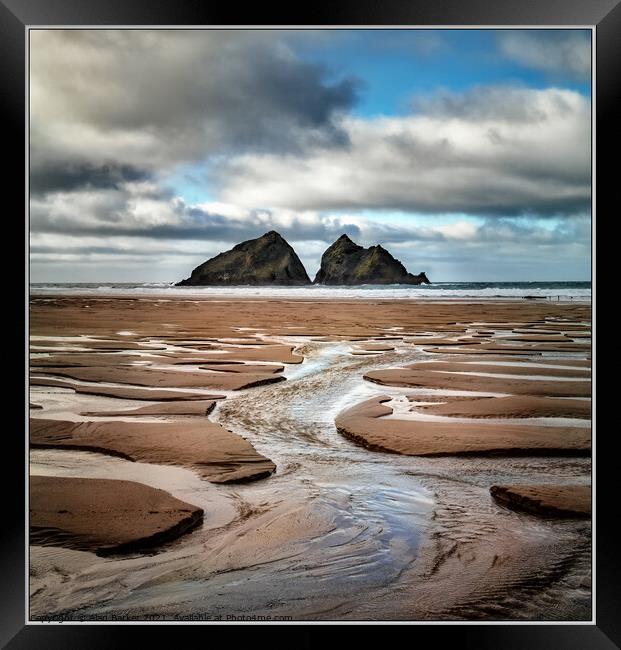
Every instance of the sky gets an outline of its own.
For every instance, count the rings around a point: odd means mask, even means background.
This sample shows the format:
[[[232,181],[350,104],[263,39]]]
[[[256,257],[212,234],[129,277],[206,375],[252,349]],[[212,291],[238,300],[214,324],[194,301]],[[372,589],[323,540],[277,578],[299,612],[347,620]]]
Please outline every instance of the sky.
[[[591,30],[116,30],[34,30],[30,32],[30,282],[175,282],[190,275],[192,268],[235,244],[275,229],[294,247],[312,279],[317,271],[323,251],[344,232],[362,246],[382,244],[413,273],[426,272],[431,281],[590,281],[591,242]]]

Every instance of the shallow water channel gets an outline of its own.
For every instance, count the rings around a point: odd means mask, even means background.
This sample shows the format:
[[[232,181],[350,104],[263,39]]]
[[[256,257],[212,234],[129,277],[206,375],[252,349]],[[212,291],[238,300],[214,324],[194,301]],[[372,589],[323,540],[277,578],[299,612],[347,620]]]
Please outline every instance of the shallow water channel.
[[[219,403],[209,418],[248,439],[258,451],[276,462],[277,471],[271,478],[247,484],[212,485],[184,468],[137,463],[93,453],[53,450],[31,451],[31,474],[129,479],[161,488],[206,510],[203,526],[151,553],[101,558],[89,553],[56,548],[31,547],[31,617],[65,615],[70,618],[161,619],[227,620],[249,617],[335,620],[590,619],[590,522],[541,519],[507,510],[490,499],[489,486],[496,483],[590,482],[589,458],[522,457],[417,458],[369,451],[338,434],[333,419],[342,410],[374,395],[392,395],[396,412],[404,409],[404,395],[417,391],[375,385],[361,379],[365,371],[431,358],[427,353],[395,340],[392,353],[352,356],[353,344],[291,338],[305,358],[304,364],[285,366],[287,381],[234,393]],[[113,405],[132,406],[133,402],[79,395],[59,389],[39,388],[32,397],[47,408],[68,399],[72,410]],[[584,425],[585,421],[567,420],[573,425]]]

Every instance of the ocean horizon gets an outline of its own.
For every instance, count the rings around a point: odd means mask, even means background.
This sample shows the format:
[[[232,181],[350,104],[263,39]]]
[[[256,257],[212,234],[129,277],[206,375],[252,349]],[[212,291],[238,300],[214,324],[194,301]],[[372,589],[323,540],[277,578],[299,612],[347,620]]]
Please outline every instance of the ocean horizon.
[[[256,286],[248,285],[226,286],[177,286],[173,283],[159,282],[126,283],[108,282],[72,283],[68,282],[48,283],[30,283],[31,293],[40,294],[96,295],[100,294],[180,297],[185,296],[231,296],[240,297],[247,296],[262,297],[344,299],[369,299],[373,298],[392,299],[438,298],[443,299],[494,299],[498,298],[515,299],[536,299],[591,301],[591,281],[557,282],[530,281],[526,282],[438,282],[427,285],[381,285],[335,286],[317,285],[295,286]]]

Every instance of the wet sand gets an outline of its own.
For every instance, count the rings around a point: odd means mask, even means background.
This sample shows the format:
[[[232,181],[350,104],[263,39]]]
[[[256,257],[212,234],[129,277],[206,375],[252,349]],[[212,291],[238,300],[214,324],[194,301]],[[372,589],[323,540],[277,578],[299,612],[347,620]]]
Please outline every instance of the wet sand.
[[[131,386],[109,386],[94,384],[82,384],[58,378],[37,376],[30,376],[30,386],[53,387],[68,389],[80,394],[93,395],[105,397],[113,397],[123,399],[131,399],[151,401],[182,400],[203,400],[207,398],[218,398],[223,396],[175,390],[152,390],[139,388]]]
[[[207,416],[215,408],[216,400],[201,401],[188,401],[161,403],[139,407],[132,409],[126,409],[111,411],[89,411],[81,412],[80,415],[87,417],[144,416],[144,415],[161,416],[169,416],[173,415],[188,416]]]
[[[483,355],[498,356],[501,352],[507,358],[520,356],[529,357],[541,354],[541,352],[523,347],[511,346],[495,346],[490,349],[485,349],[480,344],[475,347],[450,347],[450,349],[442,347],[425,347],[424,351],[429,353],[459,355]],[[480,339],[483,341],[488,339]]]
[[[30,481],[30,543],[45,546],[59,546],[104,555],[132,552],[158,545],[176,538],[200,524],[203,516],[203,510],[173,497],[165,492],[135,482],[110,480],[31,476]]]
[[[214,483],[224,483],[253,480],[269,476],[275,469],[275,465],[268,459],[257,453],[251,445],[239,436],[214,423],[205,420],[199,423],[177,422],[149,422],[95,421],[75,422],[38,418],[30,421],[30,445],[34,448],[78,449],[113,454],[129,460],[165,464],[176,464],[191,467],[201,476]]]
[[[591,513],[591,486],[563,485],[509,485],[499,486],[495,485],[490,488],[490,492],[494,498],[507,507],[525,511],[544,516],[577,517],[589,517]]]
[[[590,330],[590,305],[532,301],[471,303],[384,300],[352,301],[101,297],[34,297],[31,302],[31,401],[43,407],[30,412],[33,472],[92,481],[97,478],[134,479],[162,489],[211,515],[194,533],[157,548],[157,556],[91,563],[82,551],[56,547],[53,555],[32,540],[31,610],[36,618],[55,612],[77,617],[118,612],[135,619],[154,614],[171,618],[196,613],[241,612],[319,620],[589,619],[591,591],[580,585],[590,569],[590,521],[549,517],[536,525],[489,498],[490,486],[551,486],[585,482],[590,475],[589,383],[590,346],[572,343],[571,334]],[[537,341],[501,341],[518,329]],[[417,382],[394,386],[395,371]],[[69,585],[57,579],[57,566],[72,579]],[[390,379],[381,387],[363,377]]]
[[[547,317],[559,315],[584,323],[590,318],[590,306],[582,304],[564,304],[512,302],[476,303],[454,302],[333,300],[302,301],[277,299],[204,299],[110,298],[102,297],[35,297],[31,303],[31,332],[39,336],[114,336],[117,331],[127,330],[135,332],[138,337],[153,339],[153,345],[167,334],[201,340],[239,337],[237,327],[251,327],[254,332],[268,332],[273,336],[292,336],[296,334],[312,336],[364,337],[384,334],[388,336],[387,328],[402,327],[404,331],[395,336],[408,336],[436,331],[454,331],[456,322],[460,324],[459,330],[465,333],[469,324],[479,324],[519,327],[527,323],[540,323]],[[130,341],[106,342],[106,346],[123,349]]]
[[[470,399],[466,397],[459,398],[449,397],[443,398],[439,404],[426,404],[416,405],[416,410],[421,410],[430,414],[453,417],[472,418],[569,418],[591,419],[591,402],[586,400],[558,399],[548,397],[520,396],[510,396],[508,397],[486,397]],[[420,400],[427,401],[427,396]]]
[[[454,373],[482,373],[504,375],[508,374],[513,375],[545,376],[550,377],[577,378],[590,378],[591,374],[590,370],[574,368],[569,369],[560,367],[555,367],[543,368],[526,364],[517,365],[499,364],[494,365],[490,364],[471,362],[466,363],[458,362],[443,362],[433,361],[431,362],[422,362],[408,365],[407,368],[415,370],[435,370]],[[562,361],[556,364],[562,366]]]
[[[589,397],[591,393],[590,381],[561,381],[547,380],[535,381],[490,377],[486,376],[466,375],[462,372],[456,373],[436,371],[425,372],[410,368],[398,368],[373,371],[366,374],[364,378],[377,384],[418,388],[429,388],[500,393],[520,394],[538,396],[577,397]],[[495,371],[500,374],[500,367]]]
[[[383,417],[392,413],[392,409],[382,403],[392,400],[389,396],[379,396],[340,413],[335,422],[340,433],[370,449],[415,456],[464,455],[561,455],[566,454],[585,455],[590,453],[590,429],[586,428],[479,423],[474,424],[391,419]]]
[[[65,377],[87,382],[128,384],[135,386],[158,388],[206,388],[214,390],[237,390],[283,380],[282,378],[269,373],[253,373],[231,372],[210,370],[205,372],[196,373],[190,372],[179,372],[146,368],[139,368],[128,366],[104,366],[98,367],[58,368],[53,367],[44,369],[47,375]]]
[[[44,369],[56,367],[61,368],[75,368],[93,366],[110,366],[128,365],[133,364],[137,361],[147,362],[151,364],[166,358],[156,353],[149,353],[145,352],[139,356],[120,353],[112,354],[106,354],[94,352],[86,353],[82,351],[65,351],[60,353],[32,358],[31,370],[35,371],[40,368]]]

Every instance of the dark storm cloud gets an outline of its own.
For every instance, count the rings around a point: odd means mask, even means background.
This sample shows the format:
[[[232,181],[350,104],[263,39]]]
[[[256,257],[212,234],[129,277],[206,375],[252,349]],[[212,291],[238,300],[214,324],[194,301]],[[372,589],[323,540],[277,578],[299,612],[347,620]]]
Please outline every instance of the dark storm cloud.
[[[29,179],[29,186],[32,194],[43,194],[54,191],[64,192],[88,189],[119,189],[126,182],[145,181],[151,177],[151,173],[146,170],[130,165],[112,163],[99,165],[83,162],[60,161],[55,162],[41,163],[37,160],[31,167]]]
[[[31,55],[31,158],[34,167],[52,170],[57,164],[64,172],[41,171],[41,187],[67,189],[70,183],[79,181],[79,168],[87,161],[93,171],[107,164],[129,169],[154,170],[160,173],[178,164],[204,160],[215,154],[253,152],[298,152],[311,145],[335,147],[347,146],[347,134],[339,125],[338,117],[356,103],[358,83],[353,77],[328,80],[329,71],[317,64],[300,61],[275,32],[230,31],[40,30],[32,32]]]

